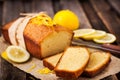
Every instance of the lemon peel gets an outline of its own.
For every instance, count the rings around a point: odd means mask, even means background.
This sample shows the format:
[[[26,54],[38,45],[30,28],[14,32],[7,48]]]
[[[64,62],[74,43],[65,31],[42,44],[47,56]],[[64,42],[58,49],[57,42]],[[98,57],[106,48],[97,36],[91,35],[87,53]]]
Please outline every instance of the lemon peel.
[[[45,13],[41,13],[39,14],[30,20],[31,23],[34,24],[40,25],[44,25],[48,27],[53,27],[55,24],[56,26],[55,21],[54,23],[51,17],[50,17]]]
[[[45,68],[37,70],[38,73],[41,74],[46,74],[53,73],[53,70],[51,70],[45,67]]]

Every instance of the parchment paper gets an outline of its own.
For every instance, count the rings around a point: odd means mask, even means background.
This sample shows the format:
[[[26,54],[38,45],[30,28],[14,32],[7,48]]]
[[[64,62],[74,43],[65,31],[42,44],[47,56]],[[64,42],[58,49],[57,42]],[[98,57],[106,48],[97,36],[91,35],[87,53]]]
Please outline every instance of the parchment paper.
[[[26,72],[27,73],[31,74],[32,75],[37,78],[41,79],[42,80],[64,80],[61,78],[57,77],[54,73],[46,74],[41,74],[37,71],[44,68],[42,60],[36,59],[38,58],[31,57],[31,59],[27,62],[20,64],[14,63],[10,61],[8,61],[9,63],[18,68]],[[81,77],[81,76],[77,79],[80,80],[98,80],[110,75],[116,74],[116,73],[120,72],[120,59],[114,56],[111,56],[111,60],[110,64],[106,67],[104,71],[103,71],[99,74],[96,76],[92,78]],[[3,37],[0,37],[0,52],[1,54],[4,50],[5,51],[9,44],[8,43],[4,41]],[[33,66],[32,70],[31,68],[30,70],[31,66]]]

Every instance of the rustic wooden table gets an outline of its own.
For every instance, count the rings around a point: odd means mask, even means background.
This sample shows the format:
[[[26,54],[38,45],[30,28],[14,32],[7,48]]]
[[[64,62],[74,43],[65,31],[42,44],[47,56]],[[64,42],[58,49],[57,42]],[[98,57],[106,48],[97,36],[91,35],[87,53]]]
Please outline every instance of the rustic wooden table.
[[[113,33],[117,38],[116,42],[113,44],[120,45],[120,35],[119,37],[120,31],[120,0],[0,0],[0,27],[10,21],[14,19],[18,18],[20,13],[36,12],[45,11],[52,17],[58,11],[62,9],[69,9],[76,13],[78,16],[81,22],[81,28],[93,28],[107,31],[108,32]],[[4,60],[0,57],[0,80],[37,80],[32,76],[14,67],[10,64]],[[119,80],[120,78],[120,73],[117,73],[117,74],[109,76],[101,80]],[[0,32],[1,34],[1,30]],[[0,47],[2,47],[1,45]]]

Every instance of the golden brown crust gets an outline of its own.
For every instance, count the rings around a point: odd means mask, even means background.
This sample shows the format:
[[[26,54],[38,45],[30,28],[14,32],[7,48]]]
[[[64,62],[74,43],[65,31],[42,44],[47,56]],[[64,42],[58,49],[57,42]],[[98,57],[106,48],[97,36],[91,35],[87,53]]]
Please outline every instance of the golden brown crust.
[[[47,61],[45,60],[47,59],[43,59],[43,64],[44,66],[50,68],[48,69],[52,70],[56,67],[55,66]]]
[[[58,26],[58,25],[53,27],[49,27],[44,25],[39,25],[33,24],[29,22],[25,28],[24,33],[24,37],[27,50],[34,56],[38,58],[43,58],[41,54],[41,52],[42,52],[40,48],[41,48],[40,45],[45,38],[46,37],[53,33],[54,31],[58,31],[57,32],[64,30],[62,31],[69,31],[71,33],[73,32],[65,28]],[[32,45],[33,48],[31,48]]]
[[[12,21],[6,24],[2,27],[2,33],[4,38],[7,42],[11,43],[9,38],[8,31],[8,30],[14,21]]]
[[[74,79],[78,78],[83,72],[89,60],[88,58],[88,60],[80,69],[75,71],[61,70],[57,69],[58,65],[59,67],[60,61],[62,57],[61,57],[56,66],[54,70],[56,74],[56,76],[63,77],[63,78],[72,79],[70,78]],[[80,46],[74,46],[74,48],[78,48]],[[84,47],[84,48],[88,51],[89,50],[87,50],[88,49]],[[90,57],[90,53],[88,52],[89,55]],[[62,56],[65,54],[64,52]],[[65,52],[67,49],[66,47],[66,49]],[[65,65],[67,65],[66,63]],[[71,45],[71,47],[72,47],[72,46]]]
[[[52,34],[52,33],[56,31],[56,32],[63,31],[67,31],[71,33],[73,33],[73,32],[65,28],[61,27],[58,25],[56,25],[53,27],[52,28],[44,25],[41,25],[33,24],[29,21],[24,30],[23,35],[26,47],[27,50],[34,56],[40,59],[42,59],[43,58],[41,54],[42,50],[41,52],[41,44],[44,39],[48,36]],[[8,34],[8,30],[9,28],[15,20],[7,24],[2,28],[2,32],[4,37],[6,41],[10,43],[9,35]]]
[[[47,36],[54,31],[50,28],[43,25],[39,25],[28,23],[26,27],[25,28],[24,33],[24,37],[28,36],[26,37],[28,37],[35,42],[35,43],[40,44],[41,41]]]
[[[41,49],[39,45],[37,44],[32,40],[28,37],[27,36],[25,37],[24,38],[27,51],[31,53],[31,55],[35,56],[36,58],[40,58],[41,59],[42,58],[40,53],[41,51]]]
[[[107,67],[111,60],[110,55],[110,53],[105,53],[108,54],[109,54],[109,56],[106,62],[104,62],[102,66],[100,66],[93,70],[85,70],[83,73],[83,75],[89,77],[93,77],[100,73],[101,72]]]
[[[58,53],[58,54],[48,57],[44,59],[43,60],[43,64],[44,66],[49,68],[50,70],[54,70],[54,69],[56,66],[58,62],[63,54],[64,53]],[[53,59],[53,57],[57,57],[57,61],[56,61],[56,65],[54,65],[55,63],[53,63],[49,62],[49,59]],[[60,56],[58,57],[56,56]]]

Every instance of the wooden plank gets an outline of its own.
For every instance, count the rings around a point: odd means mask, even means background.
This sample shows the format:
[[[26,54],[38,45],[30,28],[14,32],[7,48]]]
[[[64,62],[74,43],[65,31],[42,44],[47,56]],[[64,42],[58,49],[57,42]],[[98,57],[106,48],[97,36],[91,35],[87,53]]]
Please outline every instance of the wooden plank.
[[[52,1],[50,0],[34,0],[36,1],[33,0],[32,5],[32,12],[37,12],[44,11],[48,13],[48,16],[49,14],[52,18],[54,16],[54,12],[52,4]]]
[[[2,68],[1,71],[3,73],[0,74],[2,79],[0,79],[1,80],[25,80],[26,78],[26,73],[25,73],[22,71],[14,67],[9,63],[3,59],[2,58],[1,63]]]
[[[0,35],[1,37],[1,33],[2,21],[2,17],[3,13],[2,15],[3,7],[3,3],[4,2],[0,1]]]
[[[108,76],[103,79],[100,80],[117,80],[119,79],[115,76],[117,75],[111,75],[113,76]]]
[[[82,5],[84,10],[85,11],[88,18],[91,24],[94,29],[103,30],[107,31],[108,32],[107,28],[105,26],[99,17],[94,10],[92,6],[89,1],[84,1],[83,3],[82,1]]]
[[[16,0],[12,1],[10,0],[6,0],[5,2],[4,0],[3,11],[3,23],[1,24],[5,24],[10,21],[14,19],[18,18],[20,13],[23,12],[23,5],[21,0]]]
[[[3,13],[2,15],[3,7],[3,3],[4,2],[0,1],[0,26],[1,28],[2,21],[2,17]]]
[[[86,15],[83,10],[81,5],[78,0],[61,0],[60,3],[62,9],[69,9],[74,12],[75,12],[75,15],[76,13],[79,19],[81,24],[80,23],[80,28],[92,28],[92,27],[87,18]]]
[[[60,1],[61,0],[53,0],[53,8],[55,13],[60,10],[61,10]]]
[[[31,13],[32,11],[32,0],[23,0],[23,3],[24,13]]]
[[[120,0],[108,0],[108,1],[114,10],[116,10],[116,13],[117,11],[120,16]]]
[[[94,0],[90,0],[90,1],[93,6],[93,7],[95,10],[97,14],[103,22],[108,30],[112,33],[115,34],[116,38],[117,36],[117,43],[120,44],[120,38],[119,34],[120,32],[120,28],[119,28],[120,26],[120,22],[119,18],[115,13],[110,10],[110,6],[103,0],[97,0],[99,1]]]

